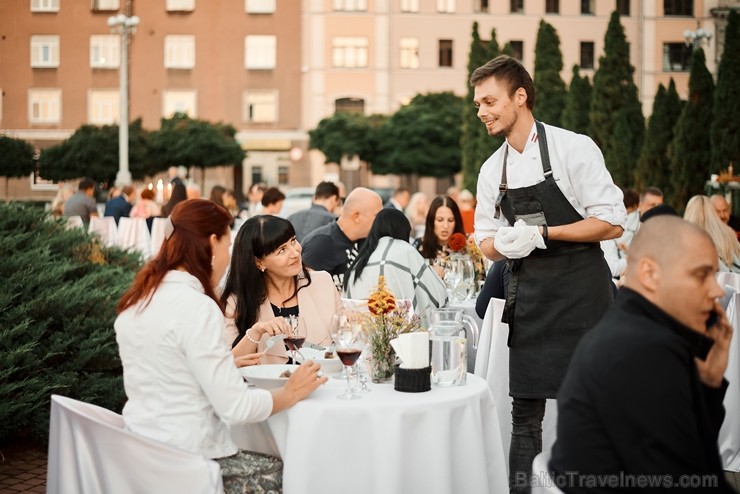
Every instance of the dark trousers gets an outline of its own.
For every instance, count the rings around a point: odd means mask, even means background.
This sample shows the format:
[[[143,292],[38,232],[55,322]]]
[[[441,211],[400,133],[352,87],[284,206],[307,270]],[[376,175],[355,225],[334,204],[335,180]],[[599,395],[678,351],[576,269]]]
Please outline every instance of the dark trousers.
[[[531,493],[530,480],[532,473],[532,464],[534,457],[542,451],[542,424],[544,416],[546,403],[545,399],[535,399],[513,398],[512,411],[512,432],[509,455],[509,481],[510,493],[527,494]]]

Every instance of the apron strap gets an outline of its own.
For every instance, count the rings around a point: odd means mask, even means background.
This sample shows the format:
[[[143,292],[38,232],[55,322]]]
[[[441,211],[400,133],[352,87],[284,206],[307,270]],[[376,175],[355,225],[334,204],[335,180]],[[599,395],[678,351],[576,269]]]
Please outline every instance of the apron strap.
[[[500,218],[501,210],[501,203],[505,196],[508,189],[507,180],[507,172],[508,150],[508,144],[505,143],[505,149],[503,158],[502,171],[500,183],[499,188],[499,193],[496,199],[495,204],[495,211],[494,218],[496,219]]]
[[[539,121],[535,121],[536,127],[538,134],[538,140],[542,164],[543,168],[544,176],[546,180],[551,180],[553,173],[551,167],[548,149],[547,145],[547,141],[545,129],[543,124]]]

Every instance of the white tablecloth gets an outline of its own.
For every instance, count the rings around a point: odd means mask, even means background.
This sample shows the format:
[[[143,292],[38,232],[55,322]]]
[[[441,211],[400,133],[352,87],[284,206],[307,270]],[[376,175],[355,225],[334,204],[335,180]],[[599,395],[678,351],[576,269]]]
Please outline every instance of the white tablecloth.
[[[505,300],[492,298],[489,304],[481,329],[481,333],[475,365],[475,375],[482,377],[488,382],[495,402],[504,450],[508,454],[511,438],[511,417],[512,399],[509,395],[509,350],[507,344],[509,326],[501,321]],[[549,451],[554,443],[556,436],[557,409],[556,400],[547,400],[545,417],[543,423],[543,451]]]
[[[725,419],[721,428],[718,441],[721,456],[725,470],[740,472],[740,334],[740,293],[735,293],[731,299],[727,311],[728,318],[734,328],[729,355],[729,360],[725,375],[729,385],[724,399],[725,413]],[[733,273],[718,273],[717,278],[721,286],[729,285],[740,292],[740,275]]]
[[[392,384],[370,384],[372,391],[364,394],[360,400],[341,400],[336,397],[347,383],[333,378],[307,399],[257,425],[232,426],[232,436],[240,448],[279,454],[284,461],[283,487],[286,494],[306,493],[429,494],[508,492],[506,462],[492,397],[484,380],[469,374],[466,386],[436,389],[421,393],[404,393],[395,391]]]

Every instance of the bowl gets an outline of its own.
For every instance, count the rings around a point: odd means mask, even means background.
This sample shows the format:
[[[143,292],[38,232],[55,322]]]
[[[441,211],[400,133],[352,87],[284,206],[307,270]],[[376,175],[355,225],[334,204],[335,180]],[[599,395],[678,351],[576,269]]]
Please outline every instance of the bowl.
[[[263,365],[256,365],[243,367],[239,369],[242,376],[251,384],[263,389],[273,389],[281,387],[288,381],[288,377],[279,377],[286,371],[295,372],[297,365],[279,364],[267,364]]]
[[[303,347],[300,352],[305,356],[306,359],[314,361],[320,365],[323,372],[327,374],[331,373],[342,372],[343,366],[341,362],[334,352],[332,352],[333,358],[325,358],[326,351],[313,349]]]

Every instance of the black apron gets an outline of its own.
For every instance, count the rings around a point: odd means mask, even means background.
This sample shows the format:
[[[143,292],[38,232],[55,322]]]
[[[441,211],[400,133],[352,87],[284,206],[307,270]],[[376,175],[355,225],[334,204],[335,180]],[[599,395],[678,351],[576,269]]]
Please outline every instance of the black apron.
[[[510,396],[520,398],[554,398],[563,380],[573,352],[580,339],[602,316],[613,301],[610,272],[598,242],[579,243],[546,240],[547,250],[536,249],[526,258],[506,261],[511,272],[503,321],[509,324],[509,336],[510,358],[509,362]],[[527,224],[555,226],[574,223],[584,219],[567,200],[558,186],[552,174],[544,126],[536,121],[541,158],[545,180],[535,185],[509,190],[506,185],[507,151],[505,151],[499,198],[500,210],[512,225],[519,219],[524,219]]]

